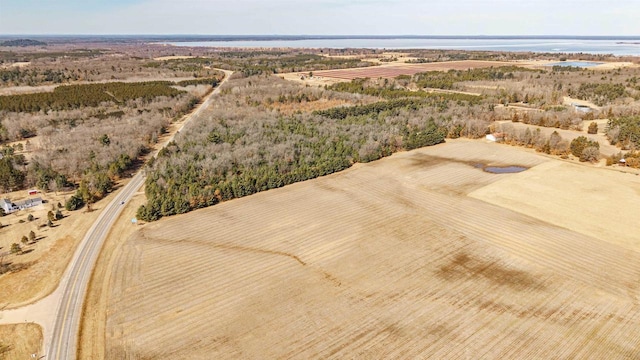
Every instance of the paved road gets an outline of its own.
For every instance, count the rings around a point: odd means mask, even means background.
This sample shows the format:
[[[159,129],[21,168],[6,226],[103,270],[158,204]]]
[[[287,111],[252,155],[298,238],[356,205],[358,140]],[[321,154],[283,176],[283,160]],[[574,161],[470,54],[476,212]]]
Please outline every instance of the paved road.
[[[143,172],[139,172],[131,180],[103,210],[80,244],[60,284],[62,294],[57,310],[53,330],[50,337],[45,338],[45,345],[46,359],[72,360],[76,358],[79,327],[85,295],[92,272],[103,243],[115,221],[117,220],[125,205],[139,188],[144,184],[145,178]],[[221,85],[228,80],[231,72],[226,72],[226,77],[222,82],[196,110],[185,119],[181,128],[193,118],[199,115],[203,109],[209,106],[215,95],[219,93]],[[175,134],[166,140],[163,146],[174,139]],[[123,219],[124,222],[130,219]]]

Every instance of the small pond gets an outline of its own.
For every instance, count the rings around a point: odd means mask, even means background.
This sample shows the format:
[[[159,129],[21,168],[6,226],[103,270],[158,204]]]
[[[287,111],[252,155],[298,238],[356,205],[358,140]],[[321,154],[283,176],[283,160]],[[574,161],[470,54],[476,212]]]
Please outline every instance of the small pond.
[[[559,62],[547,64],[544,66],[555,66],[570,67],[574,67],[587,68],[596,66],[604,63],[599,62],[579,61],[578,61],[562,61],[564,62]]]
[[[520,166],[488,166],[483,168],[483,171],[495,174],[514,173],[518,173],[527,170],[528,168]]]

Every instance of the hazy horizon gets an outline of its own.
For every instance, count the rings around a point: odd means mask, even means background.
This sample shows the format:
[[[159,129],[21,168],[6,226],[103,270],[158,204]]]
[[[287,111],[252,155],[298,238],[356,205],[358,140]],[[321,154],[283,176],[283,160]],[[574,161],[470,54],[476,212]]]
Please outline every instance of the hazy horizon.
[[[524,3],[504,0],[434,0],[427,2],[416,0],[352,0],[348,1],[332,0],[237,0],[233,2],[213,0],[186,0],[182,1],[162,0],[26,0],[18,1],[0,0],[0,35],[109,35],[114,36],[133,35],[144,36],[169,34],[174,35],[298,35],[349,35],[418,34],[461,36],[480,34],[487,36],[505,36],[512,33],[521,36],[545,36],[563,34],[574,36],[639,36],[634,15],[640,13],[640,3],[632,0],[621,0],[614,3],[593,0],[560,2],[548,0],[541,0]]]
[[[389,39],[398,38],[435,39],[462,39],[466,38],[471,39],[583,39],[587,40],[591,39],[595,40],[600,39],[640,39],[640,35],[584,35],[562,34],[534,35],[506,34],[485,35],[477,34],[463,34],[457,35],[443,34],[439,35],[421,34],[306,34],[302,33],[296,34],[242,34],[188,33],[181,34],[177,33],[163,33],[145,34],[141,33],[115,34],[105,34],[79,33],[75,34],[65,33],[52,33],[48,34],[42,33],[0,33],[0,36],[13,38],[26,37],[44,38],[59,37],[100,37],[104,38],[113,37],[129,37],[152,38],[156,37],[161,38],[165,37],[200,38],[227,38],[231,39],[262,38],[269,38],[280,37],[284,38],[319,39],[370,39],[385,38]]]

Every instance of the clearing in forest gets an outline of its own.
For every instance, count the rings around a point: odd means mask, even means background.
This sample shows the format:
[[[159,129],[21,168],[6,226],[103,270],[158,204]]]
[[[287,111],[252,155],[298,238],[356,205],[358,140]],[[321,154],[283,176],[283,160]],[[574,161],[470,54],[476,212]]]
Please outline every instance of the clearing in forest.
[[[420,64],[392,64],[373,67],[357,68],[319,71],[312,72],[314,76],[351,80],[358,78],[370,78],[374,79],[381,78],[394,78],[400,75],[412,75],[423,72],[432,71],[465,70],[469,69],[510,66],[515,64],[511,62],[485,61],[467,60],[463,61],[439,62]]]

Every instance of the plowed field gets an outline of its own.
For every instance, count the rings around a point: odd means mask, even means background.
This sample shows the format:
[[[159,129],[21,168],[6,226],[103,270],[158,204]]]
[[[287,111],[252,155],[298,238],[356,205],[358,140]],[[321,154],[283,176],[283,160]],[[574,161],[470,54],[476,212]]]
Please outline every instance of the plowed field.
[[[640,253],[604,238],[586,234],[525,214],[518,206],[503,207],[501,201],[526,201],[526,196],[509,196],[510,187],[502,188],[507,194],[493,204],[467,195],[488,186],[496,192],[500,184],[537,169],[538,165],[556,162],[519,148],[473,141],[460,140],[396,155],[325,177],[281,188],[149,224],[126,241],[114,256],[114,273],[104,294],[107,298],[106,350],[108,359],[140,359],[403,358],[408,359],[636,358],[640,357],[640,313],[639,298]],[[625,210],[640,202],[639,184],[620,178],[617,185],[631,188],[627,198],[613,199]],[[492,174],[482,171],[484,165],[517,165],[534,168],[519,174]],[[600,214],[602,224],[615,224],[615,214]],[[599,175],[606,179],[615,172],[592,168]],[[571,184],[557,184],[556,191],[570,191]],[[537,181],[544,171],[521,181]],[[542,170],[553,171],[561,167],[543,166]]]

